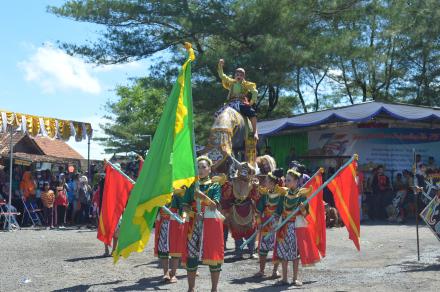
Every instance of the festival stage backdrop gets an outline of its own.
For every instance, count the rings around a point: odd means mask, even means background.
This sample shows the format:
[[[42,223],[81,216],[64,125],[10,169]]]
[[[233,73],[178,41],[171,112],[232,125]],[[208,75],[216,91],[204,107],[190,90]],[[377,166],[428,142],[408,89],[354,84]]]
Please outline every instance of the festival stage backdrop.
[[[412,151],[414,148],[417,154],[421,154],[424,162],[427,162],[429,156],[433,156],[437,162],[440,162],[440,157],[439,153],[440,145],[440,129],[420,129],[398,128],[340,128],[342,129],[326,130],[309,132],[308,140],[309,150],[309,155],[326,156],[350,156],[356,153],[359,154],[360,161],[360,165],[371,163],[376,165],[381,164],[385,165],[387,170],[397,171],[400,172],[405,169],[410,170],[413,158]],[[328,166],[335,166],[335,159],[317,162]]]

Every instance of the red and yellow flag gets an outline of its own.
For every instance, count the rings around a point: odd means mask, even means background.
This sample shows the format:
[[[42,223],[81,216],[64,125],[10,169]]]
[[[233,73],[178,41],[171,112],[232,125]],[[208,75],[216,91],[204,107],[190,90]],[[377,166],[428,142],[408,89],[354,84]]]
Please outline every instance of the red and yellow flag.
[[[327,186],[333,194],[335,205],[339,212],[340,216],[346,227],[349,233],[349,237],[354,243],[357,249],[360,250],[360,213],[358,197],[359,196],[359,192],[356,180],[357,163],[357,159],[353,159],[353,161],[344,168]]]
[[[125,207],[130,193],[134,185],[118,171],[108,164],[107,163],[105,170],[106,174],[105,179],[103,196],[99,219],[98,233],[97,238],[106,244],[110,245],[117,225]]]
[[[307,227],[317,248],[318,248],[321,257],[325,257],[326,251],[326,229],[325,208],[323,198],[323,191],[320,191],[309,203],[309,214],[306,218],[308,222],[308,226]],[[322,185],[323,181],[322,175],[323,170],[322,168],[316,175],[314,175],[304,187],[308,188],[312,187],[312,192],[309,193],[312,194]]]

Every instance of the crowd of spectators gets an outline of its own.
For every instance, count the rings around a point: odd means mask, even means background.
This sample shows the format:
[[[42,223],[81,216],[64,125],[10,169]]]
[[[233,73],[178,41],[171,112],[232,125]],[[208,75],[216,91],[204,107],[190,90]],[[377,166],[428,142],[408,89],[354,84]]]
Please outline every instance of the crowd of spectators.
[[[59,167],[56,173],[49,170],[25,170],[15,167],[12,183],[12,206],[21,214],[18,221],[23,221],[23,225],[29,225],[34,223],[31,219],[31,215],[26,209],[30,211],[34,210],[37,215],[44,225],[49,228],[57,227],[62,228],[66,225],[79,225],[91,223],[92,213],[93,208],[92,203],[92,188],[86,175],[75,171],[71,166],[67,171],[63,167]],[[9,178],[8,174],[1,168],[0,181],[0,198],[7,202],[9,195],[9,180],[4,178]]]
[[[373,169],[371,175],[362,181],[363,185],[363,203],[367,210],[366,218],[373,220],[387,220],[391,222],[403,223],[407,219],[415,216],[415,205],[416,205],[414,193],[418,191],[417,202],[419,213],[435,194],[436,188],[428,191],[427,183],[437,184],[432,176],[440,172],[435,162],[434,157],[429,157],[427,163],[423,162],[421,155],[416,155],[416,175],[414,176],[410,165],[408,169],[397,173],[392,177],[386,175],[386,170],[384,166],[380,165]]]
[[[420,212],[437,192],[437,188],[436,184],[440,182],[440,170],[437,165],[434,157],[429,157],[425,163],[420,155],[416,155],[416,182],[414,182],[414,176],[411,165],[408,166],[408,170],[396,173],[392,177],[387,175],[387,171],[384,165],[379,165],[367,173],[358,169],[357,179],[359,190],[359,200],[361,215],[361,221],[369,220],[374,221],[378,220],[380,221],[387,220],[390,222],[402,223],[409,218],[414,218],[416,212],[414,191],[418,189],[418,201],[417,199],[418,211]],[[328,207],[335,207],[333,195],[328,188],[325,188],[323,198]],[[330,167],[325,170],[324,177],[325,180],[331,177],[338,168]],[[286,158],[286,163],[296,157],[294,147]],[[310,175],[315,173],[303,166],[300,172]],[[290,162],[290,167],[295,166]],[[429,189],[429,185],[435,187]],[[340,166],[343,161],[339,161]]]

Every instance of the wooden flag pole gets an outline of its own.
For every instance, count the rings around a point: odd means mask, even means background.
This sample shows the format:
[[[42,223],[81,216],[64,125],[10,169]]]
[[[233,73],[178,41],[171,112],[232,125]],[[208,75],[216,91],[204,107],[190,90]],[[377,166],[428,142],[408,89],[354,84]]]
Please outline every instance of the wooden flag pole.
[[[256,231],[246,240],[243,243],[239,248],[243,250],[246,245],[251,241],[255,239],[258,234],[260,230],[271,222],[276,218],[272,215],[271,217],[258,227]]]
[[[417,255],[418,261],[420,261],[420,255],[419,236],[419,220],[418,199],[418,194],[419,192],[417,175],[416,154],[415,149],[413,149],[413,172],[414,188],[414,196],[416,224],[416,235]]]

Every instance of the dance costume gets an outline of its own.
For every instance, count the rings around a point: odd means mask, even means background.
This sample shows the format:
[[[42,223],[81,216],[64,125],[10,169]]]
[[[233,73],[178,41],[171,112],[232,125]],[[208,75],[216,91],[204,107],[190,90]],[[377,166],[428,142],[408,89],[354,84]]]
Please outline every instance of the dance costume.
[[[216,208],[213,212],[209,207],[209,200],[201,200],[201,210],[202,220],[197,220],[197,201],[194,197],[195,187],[193,184],[186,192],[183,201],[183,205],[190,209],[188,216],[188,227],[185,254],[182,260],[186,265],[188,271],[192,272],[197,270],[200,261],[209,266],[211,272],[219,272],[224,259],[223,224],[224,218]],[[200,181],[200,191],[203,193],[218,205],[221,198],[221,186],[217,183],[213,183],[209,178]]]

